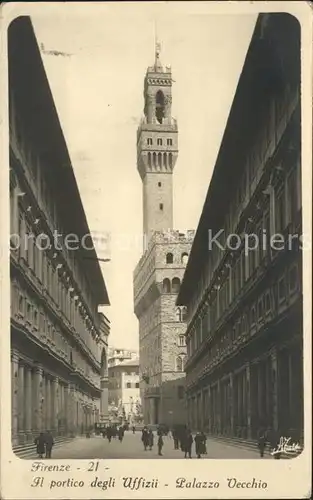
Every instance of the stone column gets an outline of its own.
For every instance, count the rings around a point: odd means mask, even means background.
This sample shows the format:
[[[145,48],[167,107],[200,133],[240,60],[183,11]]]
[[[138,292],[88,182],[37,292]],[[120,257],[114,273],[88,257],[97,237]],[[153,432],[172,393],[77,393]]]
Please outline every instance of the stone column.
[[[246,407],[247,435],[248,439],[251,439],[251,414],[252,410],[251,405],[252,407],[251,394],[251,373],[250,364],[248,363],[246,367]]]
[[[272,405],[272,424],[274,430],[278,430],[278,375],[279,377],[278,371],[278,367],[277,352],[275,348],[271,353],[271,379],[272,385],[271,383]]]
[[[18,392],[19,381],[18,377],[19,373],[19,359],[17,353],[13,353],[11,357],[11,420],[11,428],[12,444],[17,446],[18,442],[18,435],[19,413],[19,390]]]
[[[50,378],[47,379],[46,390],[46,416],[47,414],[46,420],[46,424],[47,430],[51,430],[51,406],[51,382]]]
[[[234,390],[234,386],[233,373],[230,373],[229,375],[230,399],[229,403],[230,407],[230,428],[231,426],[230,432],[231,436],[234,436],[234,417],[235,403],[234,399],[235,397]]]
[[[202,391],[200,391],[197,395],[197,429],[200,430],[203,428],[203,423],[202,404]]]
[[[210,385],[208,385],[207,390],[207,413],[208,427],[208,431],[211,432],[211,390]]]
[[[24,365],[20,363],[18,369],[18,422],[19,440],[20,442],[24,442],[25,421],[24,416],[25,418],[25,407],[24,400],[25,402],[24,383]]]
[[[100,400],[100,422],[104,422],[108,421],[108,376],[102,376],[100,380],[101,395]]]
[[[73,434],[73,406],[72,402],[71,385],[69,384],[66,388],[65,397],[66,405],[65,403],[66,409],[66,426],[68,436]]]
[[[41,367],[38,366],[35,368],[34,385],[33,389],[35,394],[33,399],[34,403],[34,427],[38,434],[43,428],[43,373]]]
[[[55,433],[55,435],[58,435],[59,427],[59,408],[60,400],[59,381],[57,377],[53,379],[52,384],[52,403],[53,401],[52,408],[52,426],[51,424],[52,429]]]
[[[217,422],[218,434],[221,434],[221,395],[220,380],[218,380],[217,385]]]
[[[33,411],[32,402],[32,375],[31,368],[25,366],[25,371],[24,375],[25,379],[25,396],[26,400],[25,409],[25,429],[28,436],[30,439],[32,436],[32,415]]]

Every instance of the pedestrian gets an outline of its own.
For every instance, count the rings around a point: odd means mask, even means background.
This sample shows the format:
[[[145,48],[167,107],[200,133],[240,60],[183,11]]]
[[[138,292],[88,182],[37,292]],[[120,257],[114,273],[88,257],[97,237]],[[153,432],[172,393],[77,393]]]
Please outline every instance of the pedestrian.
[[[42,459],[45,452],[45,437],[43,433],[41,432],[38,437],[34,440],[34,444],[36,445],[36,451],[38,455],[38,457]]]
[[[152,429],[149,429],[148,434],[148,440],[149,450],[151,451],[154,444],[154,435]]]
[[[118,431],[118,437],[120,442],[122,442],[124,437],[124,428],[121,426]]]
[[[142,431],[142,436],[141,440],[142,440],[144,447],[144,449],[146,452],[147,448],[149,442],[148,431],[147,427],[144,427]]]
[[[179,447],[178,433],[177,429],[173,429],[172,432],[173,439],[174,443],[174,448],[176,451]]]
[[[158,455],[161,456],[162,456],[162,450],[164,442],[163,439],[162,433],[160,433],[158,437]]]
[[[274,457],[274,459],[280,459],[281,457],[281,452],[279,452],[280,444],[280,440],[279,433],[273,429],[269,429],[267,433],[267,440],[269,441],[272,453]]]
[[[135,433],[135,426],[132,426],[132,429],[134,435]]]
[[[203,449],[202,453],[206,455],[207,453],[207,439],[206,435],[202,430],[201,434],[202,438],[202,443]]]
[[[106,434],[107,438],[109,443],[111,443],[112,435],[112,429],[110,425],[107,429]]]
[[[195,449],[197,457],[197,458],[201,458],[201,454],[203,451],[203,440],[202,436],[200,432],[197,432],[195,438]]]
[[[266,439],[265,430],[261,428],[258,434],[258,446],[260,454],[260,457],[263,458],[264,456],[264,452],[266,445]]]
[[[48,430],[45,437],[46,456],[46,458],[51,458],[52,448],[54,444],[54,440],[52,435],[50,431]]]
[[[191,458],[193,438],[191,433],[190,430],[188,430],[185,437],[184,442],[185,459],[186,457],[187,459],[187,454],[189,458]]]

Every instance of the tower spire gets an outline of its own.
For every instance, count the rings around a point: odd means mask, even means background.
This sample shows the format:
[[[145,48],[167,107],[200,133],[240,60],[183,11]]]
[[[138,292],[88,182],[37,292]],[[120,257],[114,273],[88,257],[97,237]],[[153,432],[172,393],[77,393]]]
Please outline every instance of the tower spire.
[[[158,39],[157,28],[157,24],[155,20],[154,25],[154,29],[155,47],[155,70],[162,69],[162,66],[160,61],[160,57],[161,45]]]

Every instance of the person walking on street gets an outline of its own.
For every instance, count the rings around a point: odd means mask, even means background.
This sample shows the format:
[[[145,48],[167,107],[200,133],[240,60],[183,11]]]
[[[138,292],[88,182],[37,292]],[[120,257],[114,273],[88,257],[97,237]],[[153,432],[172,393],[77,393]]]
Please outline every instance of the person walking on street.
[[[38,455],[39,458],[42,459],[45,452],[45,437],[43,433],[41,432],[38,437],[34,440],[34,444],[36,445],[36,451]]]
[[[203,440],[202,436],[200,432],[197,432],[196,436],[195,437],[195,449],[197,457],[197,458],[201,458],[201,454],[203,451]]]
[[[158,437],[158,455],[161,456],[162,456],[162,450],[164,442],[163,439],[162,433],[160,433]]]
[[[122,442],[124,437],[124,428],[121,426],[118,431],[118,437],[120,442]]]
[[[146,452],[149,441],[148,431],[147,427],[144,427],[143,431],[142,432],[142,436],[141,440],[142,440],[144,447],[144,449]]]
[[[110,425],[107,429],[106,433],[106,437],[107,437],[109,443],[111,443],[112,435],[112,429]]]
[[[178,433],[177,429],[173,429],[172,432],[173,439],[174,443],[174,448],[176,451],[179,447]]]
[[[45,437],[46,456],[46,458],[51,458],[52,448],[54,444],[54,440],[52,435],[50,431],[48,430]]]
[[[187,458],[187,454],[189,458],[193,458],[191,457],[193,438],[191,432],[188,430],[186,434],[184,446],[185,456],[185,458]]]
[[[148,434],[148,440],[149,450],[152,450],[152,448],[154,444],[154,435],[152,429],[149,429]]]
[[[264,452],[266,445],[266,437],[264,429],[261,429],[258,434],[258,446],[260,454],[260,457],[263,458],[264,456]]]
[[[202,443],[203,449],[202,453],[206,455],[207,453],[207,438],[204,432],[202,430],[201,434],[202,438]]]
[[[134,435],[135,433],[135,426],[132,426],[132,429]]]

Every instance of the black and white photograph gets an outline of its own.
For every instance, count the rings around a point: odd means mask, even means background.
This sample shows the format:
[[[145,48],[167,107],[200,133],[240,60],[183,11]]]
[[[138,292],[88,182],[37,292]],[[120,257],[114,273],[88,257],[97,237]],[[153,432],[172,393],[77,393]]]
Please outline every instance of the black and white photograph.
[[[311,224],[304,221],[311,198],[311,164],[303,160],[303,114],[302,27],[298,18],[284,10],[249,10],[201,11],[201,7],[220,2],[195,2],[200,9],[193,11],[189,1],[177,9],[180,2],[98,2],[90,8],[62,4],[48,15],[42,7],[13,17],[7,28],[8,165],[5,161],[0,169],[7,169],[7,183],[0,186],[7,194],[9,217],[5,237],[9,280],[7,292],[9,349],[1,354],[11,361],[3,389],[10,421],[6,426],[14,456],[23,461],[38,464],[38,471],[58,461],[93,461],[96,472],[102,460],[154,459],[152,469],[168,458],[197,470],[205,459],[215,463],[231,459],[244,469],[247,459],[259,470],[272,459],[271,474],[287,460],[299,461],[307,448],[306,403],[311,406],[306,377],[311,380],[311,362],[305,361],[311,343],[310,307],[304,291],[311,294]],[[260,471],[249,479],[249,488],[265,488]],[[132,490],[139,490],[146,479],[128,479]],[[181,470],[176,488],[191,487]],[[55,489],[53,498],[70,498],[68,493]],[[237,479],[228,477],[228,488],[235,488]]]

